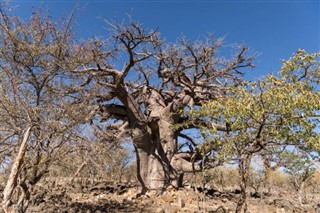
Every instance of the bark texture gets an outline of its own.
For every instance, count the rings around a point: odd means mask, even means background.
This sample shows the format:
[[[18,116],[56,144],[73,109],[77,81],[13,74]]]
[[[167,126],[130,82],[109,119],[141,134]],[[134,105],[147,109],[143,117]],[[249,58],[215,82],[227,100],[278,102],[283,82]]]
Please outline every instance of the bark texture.
[[[247,155],[246,155],[242,158],[240,158],[239,163],[239,170],[241,182],[240,183],[241,196],[237,203],[236,212],[236,213],[240,213],[242,212],[246,213],[248,211],[247,200],[248,196],[247,187],[248,182],[250,173],[251,161],[252,155],[251,153]]]
[[[188,42],[184,37],[175,45],[167,44],[161,40],[157,31],[153,30],[147,30],[137,23],[131,22],[124,24],[110,24],[115,34],[109,39],[115,41],[116,49],[105,48],[104,43],[96,41],[84,48],[83,54],[77,54],[78,59],[82,57],[88,62],[70,71],[84,80],[78,88],[90,87],[95,89],[82,96],[92,98],[92,103],[97,103],[98,107],[91,114],[93,120],[99,117],[101,123],[92,121],[91,124],[94,128],[103,130],[109,141],[121,141],[121,138],[130,138],[136,150],[138,172],[137,176],[145,192],[149,189],[163,189],[169,185],[179,187],[184,173],[202,171],[202,165],[211,166],[216,165],[213,153],[217,151],[217,147],[212,146],[204,148],[194,137],[187,135],[185,131],[207,125],[211,127],[215,126],[219,131],[227,131],[226,124],[216,124],[200,119],[187,126],[183,125],[189,118],[181,112],[185,110],[192,110],[196,107],[201,107],[201,102],[222,96],[226,86],[241,84],[243,74],[240,70],[246,67],[251,67],[252,57],[246,56],[248,48],[244,47],[239,48],[236,55],[230,60],[218,57],[217,53],[222,41],[209,38],[203,41]],[[117,68],[125,60],[122,70]],[[110,62],[118,58],[122,58],[114,63]],[[107,120],[107,127],[101,125]]]
[[[12,166],[11,172],[9,177],[5,188],[3,194],[3,199],[2,206],[5,213],[16,212],[19,208],[20,207],[16,204],[21,204],[22,200],[24,200],[26,206],[20,208],[25,209],[27,206],[28,199],[25,198],[29,197],[25,194],[24,198],[19,199],[18,203],[13,203],[12,197],[16,188],[18,187],[26,188],[25,183],[22,183],[19,187],[18,182],[18,179],[23,162],[24,158],[27,148],[27,143],[29,139],[31,128],[32,127],[28,127],[25,132],[19,148],[18,154],[17,155]],[[26,191],[28,190],[23,190]]]

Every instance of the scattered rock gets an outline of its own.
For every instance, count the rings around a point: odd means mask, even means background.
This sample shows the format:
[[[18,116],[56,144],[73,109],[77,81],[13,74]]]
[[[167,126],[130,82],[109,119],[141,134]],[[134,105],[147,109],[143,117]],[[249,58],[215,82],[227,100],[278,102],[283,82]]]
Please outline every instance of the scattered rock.
[[[157,213],[165,213],[164,209],[162,208],[158,208],[154,211]]]
[[[155,190],[149,190],[146,194],[146,196],[150,197],[154,197],[158,196],[158,192]]]
[[[185,203],[184,199],[182,199],[179,195],[178,200],[178,207],[180,208],[184,208],[185,207]]]
[[[161,196],[161,198],[164,202],[169,203],[173,203],[175,200],[173,196],[165,195],[163,196]]]
[[[223,198],[220,200],[224,203],[227,203],[228,201],[228,199],[227,198]]]
[[[202,192],[197,192],[192,189],[171,189],[162,193],[155,190],[150,190],[144,195],[138,196],[140,191],[137,187],[125,186],[122,184],[115,184],[110,182],[90,183],[92,185],[84,185],[68,184],[66,181],[64,186],[60,179],[59,184],[53,184],[49,182],[40,184],[34,189],[32,198],[28,212],[36,213],[49,212],[69,213],[86,212],[100,213],[105,212],[115,212],[123,213],[127,212],[136,213],[144,212],[165,213],[195,213],[204,211],[214,213],[221,213],[234,212],[237,198],[238,199],[237,191],[218,191],[214,189],[203,189]],[[295,201],[290,200],[289,196],[279,198],[272,195],[268,197],[262,196],[264,199],[255,199],[256,195],[251,194],[249,201],[249,212],[255,213],[256,212],[307,212],[314,213],[319,212],[320,207],[315,201],[312,205],[300,207]]]

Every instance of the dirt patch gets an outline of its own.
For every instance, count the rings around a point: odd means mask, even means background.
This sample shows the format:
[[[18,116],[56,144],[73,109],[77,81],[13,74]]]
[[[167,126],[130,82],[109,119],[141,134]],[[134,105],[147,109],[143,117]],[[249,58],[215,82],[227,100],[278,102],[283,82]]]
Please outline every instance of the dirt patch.
[[[185,187],[178,190],[171,188],[164,192],[150,191],[144,195],[139,194],[140,190],[138,186],[130,183],[118,184],[106,181],[89,182],[74,182],[66,180],[58,182],[50,180],[47,180],[40,183],[35,189],[27,212],[34,213],[52,212],[57,213],[76,213],[80,212],[89,213],[93,212],[97,213],[108,212],[126,212],[139,213],[143,212],[162,213],[194,213],[198,212],[221,213],[234,212],[239,195],[237,190],[221,192],[215,189],[205,189],[193,187]],[[312,213],[320,212],[318,207],[315,203],[301,206],[293,200],[289,199],[285,196],[283,197],[260,194],[253,193],[249,200],[248,207],[250,212],[278,213],[283,212],[308,212]]]

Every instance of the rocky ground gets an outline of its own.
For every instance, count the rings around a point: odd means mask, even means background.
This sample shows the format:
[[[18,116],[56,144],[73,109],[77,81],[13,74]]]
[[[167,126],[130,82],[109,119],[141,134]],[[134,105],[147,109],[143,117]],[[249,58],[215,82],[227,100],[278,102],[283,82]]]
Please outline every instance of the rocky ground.
[[[132,184],[116,184],[112,182],[104,181],[94,182],[55,180],[47,180],[38,185],[35,191],[36,195],[30,205],[28,212],[37,213],[49,212],[63,213],[82,212],[86,213],[93,212],[97,213],[108,212],[126,212],[139,213],[143,212],[164,213],[183,213],[205,212],[218,213],[234,212],[237,200],[239,195],[238,190],[222,192],[212,189],[207,189],[203,192],[202,188],[186,187],[178,190],[170,189],[160,194],[155,191],[151,191],[144,195],[139,195],[139,188]],[[275,213],[286,212],[320,212],[317,205],[312,204],[301,206],[291,199],[286,196],[277,196],[253,194],[249,200],[249,212]]]

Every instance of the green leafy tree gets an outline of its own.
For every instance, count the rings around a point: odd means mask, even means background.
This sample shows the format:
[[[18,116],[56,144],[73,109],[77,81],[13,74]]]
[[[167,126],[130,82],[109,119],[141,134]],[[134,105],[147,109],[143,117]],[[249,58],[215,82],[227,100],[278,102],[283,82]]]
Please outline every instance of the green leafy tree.
[[[308,54],[303,50],[299,50],[291,59],[284,61],[279,73],[278,77],[274,75],[268,75],[265,79],[255,82],[244,83],[240,86],[236,87],[230,87],[225,91],[227,95],[207,102],[203,102],[202,108],[193,112],[191,116],[196,120],[203,120],[214,123],[223,123],[227,124],[228,129],[227,133],[221,131],[213,126],[211,128],[203,127],[203,131],[211,138],[208,143],[221,145],[220,157],[229,156],[229,158],[235,158],[238,163],[239,171],[241,179],[240,185],[242,193],[237,206],[237,212],[247,211],[247,206],[246,202],[247,196],[247,187],[252,156],[267,150],[270,145],[280,147],[293,146],[305,149],[310,148],[315,149],[319,149],[319,134],[316,130],[319,125],[318,115],[320,108],[319,95],[319,60],[320,53]]]
[[[283,156],[286,162],[284,171],[289,175],[290,184],[291,184],[297,193],[300,205],[302,205],[304,197],[305,197],[305,189],[306,185],[311,179],[315,173],[316,171],[316,166],[314,160],[312,160],[310,155],[308,153],[300,151],[287,151]]]

